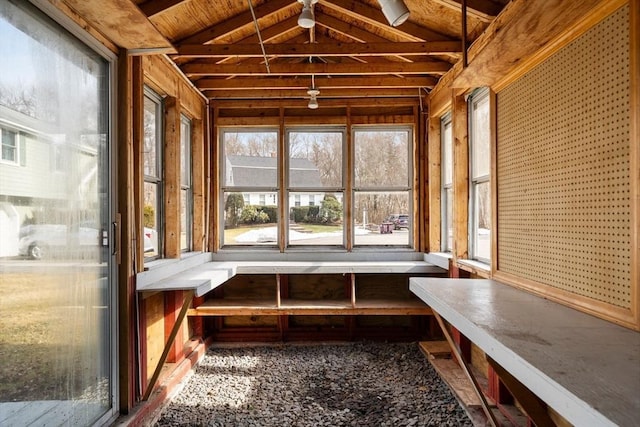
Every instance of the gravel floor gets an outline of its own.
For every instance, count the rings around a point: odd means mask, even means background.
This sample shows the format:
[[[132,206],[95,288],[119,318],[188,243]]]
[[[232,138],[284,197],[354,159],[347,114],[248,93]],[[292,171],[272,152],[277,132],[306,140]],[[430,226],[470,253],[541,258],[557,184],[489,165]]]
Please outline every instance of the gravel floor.
[[[183,388],[162,411],[156,426],[209,426],[214,427],[279,426],[473,426],[465,412],[420,351],[416,343],[402,344],[374,343],[350,343],[346,344],[280,345],[248,347],[212,347],[207,353]]]

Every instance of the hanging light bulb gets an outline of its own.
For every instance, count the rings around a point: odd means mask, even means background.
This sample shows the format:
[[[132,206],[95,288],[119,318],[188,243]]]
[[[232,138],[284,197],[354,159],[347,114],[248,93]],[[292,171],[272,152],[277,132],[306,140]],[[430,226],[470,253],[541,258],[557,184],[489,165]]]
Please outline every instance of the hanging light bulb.
[[[303,28],[310,28],[314,27],[315,23],[315,19],[312,5],[313,6],[319,0],[299,0],[297,1],[303,4],[302,11],[298,19],[298,25]]]
[[[308,104],[308,108],[311,109],[317,109],[319,105],[318,106],[317,96],[318,96],[320,92],[318,89],[312,88],[307,91],[308,96],[309,95],[310,95],[310,99]]]

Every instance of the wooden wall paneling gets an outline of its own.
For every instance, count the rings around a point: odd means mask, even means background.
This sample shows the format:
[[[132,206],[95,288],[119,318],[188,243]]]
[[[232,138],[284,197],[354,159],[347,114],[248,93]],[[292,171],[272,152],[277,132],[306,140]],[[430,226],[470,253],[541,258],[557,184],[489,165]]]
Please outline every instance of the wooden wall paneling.
[[[210,156],[209,167],[209,196],[211,201],[208,211],[209,219],[208,223],[209,235],[209,250],[216,253],[220,247],[222,242],[221,235],[223,231],[218,225],[218,219],[221,212],[220,206],[224,203],[220,189],[220,155],[222,141],[220,141],[218,118],[218,108],[214,105],[209,108],[210,114],[210,128],[209,136],[210,140],[209,149]]]
[[[428,119],[428,189],[429,210],[428,249],[431,252],[439,252],[441,249],[441,226],[442,222],[441,189],[442,174],[441,169],[441,116],[432,116],[430,115]]]
[[[286,158],[288,151],[286,147],[287,144],[285,132],[284,113],[284,108],[280,106],[279,113],[278,152],[277,160],[278,162],[278,185],[279,189],[278,194],[278,244],[280,252],[284,252],[288,244],[287,239],[288,234],[285,225],[288,216],[287,207],[287,193],[286,188],[288,188],[286,167],[288,162]]]
[[[491,204],[491,238],[490,242],[491,248],[491,275],[495,274],[498,265],[497,234],[498,227],[497,226],[498,217],[497,213],[498,207],[497,198],[498,200],[497,189],[497,168],[496,164],[497,154],[497,97],[495,91],[489,90],[489,110],[490,132],[490,182]]]
[[[424,176],[420,175],[425,167],[421,166],[424,159],[421,155],[421,148],[424,143],[422,128],[420,125],[420,113],[417,106],[413,106],[412,140],[411,165],[412,171],[411,175],[412,181],[412,203],[413,209],[411,215],[411,221],[414,225],[413,229],[411,246],[417,250],[421,250],[422,246],[422,239],[424,227],[423,221],[427,217],[422,215],[423,211],[421,192],[424,184],[423,182]]]
[[[429,160],[428,151],[428,111],[426,105],[418,111],[416,118],[416,127],[418,134],[415,138],[415,143],[417,144],[418,162],[418,168],[419,172],[417,192],[419,205],[418,216],[419,232],[418,230],[419,244],[415,249],[422,252],[428,252],[429,244],[429,238],[430,220],[429,211],[430,207],[429,192],[429,171],[428,164]]]
[[[170,64],[162,60],[160,56],[155,55],[153,56],[147,56],[143,57],[143,67],[145,78],[145,83],[161,96],[169,95],[168,96],[178,97],[178,84],[180,76]]]
[[[630,107],[631,120],[630,127],[630,168],[631,174],[630,179],[631,201],[631,234],[632,238],[631,257],[631,308],[636,330],[640,330],[640,0],[630,0]]]
[[[118,81],[117,104],[123,107],[118,109],[117,178],[117,210],[121,219],[120,230],[121,234],[119,238],[120,244],[119,250],[121,262],[118,269],[118,319],[119,331],[118,335],[119,385],[119,407],[122,413],[128,413],[134,405],[136,396],[137,356],[135,345],[136,312],[135,301],[135,273],[133,263],[133,232],[135,225],[134,201],[132,184],[134,179],[133,172],[133,139],[132,96],[133,74],[132,60],[127,54],[125,50],[121,50],[118,59]]]
[[[164,99],[164,156],[163,160],[164,176],[164,204],[165,222],[164,227],[165,233],[164,240],[165,252],[164,256],[167,258],[179,258],[181,253],[180,242],[180,127],[180,107],[177,98],[169,96]]]
[[[147,326],[143,334],[146,348],[145,354],[140,356],[145,357],[145,372],[143,372],[143,393],[147,391],[144,388],[151,377],[157,365],[164,348],[165,340],[165,322],[164,293],[159,292],[148,297],[143,300],[143,309],[141,314],[144,316],[144,324]]]
[[[458,95],[453,98],[452,124],[453,132],[453,195],[454,199],[453,204],[453,253],[454,259],[468,259],[468,231],[469,175],[469,168],[468,119],[468,105],[464,95]]]
[[[205,177],[207,174],[207,158],[205,154],[207,148],[205,144],[203,121],[202,119],[192,119],[191,124],[192,135],[191,140],[192,168],[192,186],[193,208],[192,241],[192,247],[193,251],[204,251],[206,244],[204,240],[206,235],[205,220],[206,222],[206,196]]]
[[[168,342],[176,321],[178,321],[180,312],[183,305],[184,299],[187,295],[182,291],[174,291],[170,292],[164,292],[164,339],[163,343]],[[188,321],[185,317],[170,348],[167,357],[166,362],[173,363],[179,362],[184,356],[185,343],[189,341]]]
[[[143,222],[144,174],[143,170],[144,132],[144,78],[142,66],[142,59],[139,57],[132,57],[132,93],[131,97],[132,107],[133,162],[133,189],[135,220],[135,228],[136,244],[133,249],[135,251],[134,266],[136,272],[140,272],[144,270],[144,227]]]
[[[352,173],[347,173],[345,179],[344,212],[344,226],[346,235],[346,239],[345,243],[347,251],[351,251],[354,245],[353,238],[354,229],[353,212],[353,180]],[[352,128],[351,115],[351,107],[347,106],[346,116],[347,120],[346,127],[345,141],[346,151],[345,153],[346,171],[350,171],[354,170],[354,154]]]

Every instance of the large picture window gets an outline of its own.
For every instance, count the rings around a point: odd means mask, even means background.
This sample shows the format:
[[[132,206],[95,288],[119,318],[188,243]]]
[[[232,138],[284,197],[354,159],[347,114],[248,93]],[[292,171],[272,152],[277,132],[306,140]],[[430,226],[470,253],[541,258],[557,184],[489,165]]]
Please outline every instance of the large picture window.
[[[112,72],[115,58],[99,46],[94,50],[25,2],[1,1],[0,6],[0,124],[2,136],[0,177],[0,425],[106,425],[117,412],[117,379],[115,364],[115,278],[111,244],[112,217],[110,168]]]
[[[472,94],[469,100],[469,113],[470,117],[469,125],[470,161],[470,204],[469,208],[470,224],[469,230],[470,236],[470,258],[489,263],[491,256],[491,214],[490,171],[491,167],[490,144],[490,110],[489,93],[487,89],[481,89]]]
[[[222,197],[221,210],[222,245],[268,245],[282,247],[329,246],[345,248],[358,247],[412,247],[414,217],[412,208],[413,188],[412,132],[410,127],[379,126],[353,129],[351,146],[347,145],[346,130],[342,128],[290,128],[285,130],[283,149],[279,149],[279,134],[277,130],[253,129],[226,129],[221,132],[222,152],[221,166]],[[351,167],[346,162],[348,152],[353,153]],[[348,181],[352,182],[352,192],[347,191]],[[284,202],[284,206],[279,206],[280,196]],[[353,206],[349,212],[346,207]]]

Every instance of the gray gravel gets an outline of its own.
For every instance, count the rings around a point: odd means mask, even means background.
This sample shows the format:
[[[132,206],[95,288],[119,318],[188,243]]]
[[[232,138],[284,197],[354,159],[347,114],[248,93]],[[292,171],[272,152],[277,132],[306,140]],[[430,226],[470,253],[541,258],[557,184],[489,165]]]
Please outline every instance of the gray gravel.
[[[351,343],[299,345],[293,344],[242,347],[211,347],[183,388],[162,411],[156,426],[202,426],[221,427],[272,426],[472,426],[471,422],[449,389],[438,376],[415,343],[392,344],[388,343]]]

